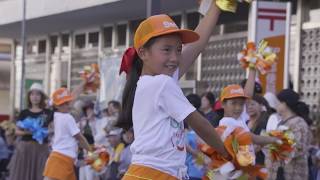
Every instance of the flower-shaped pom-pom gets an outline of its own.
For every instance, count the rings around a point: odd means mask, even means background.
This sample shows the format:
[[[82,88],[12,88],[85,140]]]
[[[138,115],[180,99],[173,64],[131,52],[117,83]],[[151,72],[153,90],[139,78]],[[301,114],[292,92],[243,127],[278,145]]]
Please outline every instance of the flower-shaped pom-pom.
[[[93,148],[96,149],[92,152],[88,152],[88,153],[85,159],[86,163],[91,166],[91,168],[97,172],[101,172],[106,166],[109,162],[110,158],[109,154],[107,151],[106,147],[105,147],[101,145],[97,145]]]
[[[275,137],[281,140],[283,142],[280,144],[275,144],[269,145],[268,150],[269,148],[270,156],[272,161],[283,161],[287,163],[290,161],[293,156],[295,144],[296,144],[293,132],[288,128],[286,127],[281,126],[276,130],[271,131],[266,134],[272,137]]]
[[[89,66],[84,66],[82,71],[79,72],[82,79],[83,79],[87,82],[84,89],[85,93],[89,93],[96,92],[100,87],[100,75],[99,66],[96,64],[92,64]]]
[[[273,65],[276,61],[277,57],[278,56],[274,53],[272,48],[267,45],[269,44],[265,41],[263,40],[259,43],[258,47],[252,42],[248,42],[246,46],[243,50],[241,50],[237,57],[239,61],[241,66],[245,69],[249,67],[250,68],[257,69],[262,75],[266,74],[271,71]]]
[[[225,147],[231,158],[232,159],[226,159],[222,156],[214,149],[208,145],[204,144],[199,145],[199,149],[206,155],[211,158],[211,162],[208,173],[205,177],[210,178],[214,177],[214,172],[218,171],[222,175],[229,179],[235,179],[245,173],[252,177],[259,177],[263,179],[267,178],[267,174],[262,167],[255,165],[255,155],[252,146],[253,144],[250,133],[239,127],[231,127],[219,126],[216,130],[219,135],[220,135]]]

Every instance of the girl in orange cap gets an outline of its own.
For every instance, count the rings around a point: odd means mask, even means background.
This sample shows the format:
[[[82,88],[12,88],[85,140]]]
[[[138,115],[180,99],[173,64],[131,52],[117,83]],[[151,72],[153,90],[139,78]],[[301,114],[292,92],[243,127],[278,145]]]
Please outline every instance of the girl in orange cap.
[[[127,80],[123,96],[123,110],[120,115],[119,119],[118,126],[128,129],[133,126],[135,137],[134,141],[131,146],[132,156],[132,163],[123,178],[124,180],[133,179],[151,179],[164,180],[183,179],[187,176],[185,162],[186,158],[186,154],[184,134],[184,121],[189,124],[202,139],[226,156],[227,154],[219,137],[214,129],[208,121],[196,111],[196,110],[187,100],[178,84],[178,80],[187,70],[204,48],[211,34],[219,15],[220,11],[213,2],[207,14],[203,19],[202,19],[195,31],[179,29],[172,19],[166,15],[158,15],[149,17],[140,24],[136,31],[134,38],[134,48],[129,48],[124,55],[121,66],[120,73],[124,70],[127,74]]]
[[[53,94],[52,100],[56,110],[54,113],[54,136],[52,144],[52,151],[47,161],[45,169],[43,175],[45,176],[45,180],[76,180],[74,169],[74,161],[77,156],[78,144],[82,147],[88,151],[92,150],[85,138],[81,133],[73,117],[70,113],[72,101],[78,96],[86,83],[87,82],[83,82],[76,90],[71,93],[65,88],[60,88],[56,90]]]
[[[248,116],[245,109],[246,101],[249,98],[254,94],[254,88],[256,73],[256,69],[249,69],[249,76],[244,89],[239,85],[235,84],[226,86],[221,92],[220,99],[222,106],[224,110],[224,117],[219,121],[219,126],[226,127],[226,132],[232,133],[232,129],[234,129],[238,127],[242,128],[246,132],[251,132],[247,124]],[[265,145],[275,143],[283,143],[279,139],[272,137],[261,136],[250,133],[250,135],[253,144],[261,145]],[[253,158],[252,165],[255,165],[255,158],[254,147],[251,145],[249,148],[250,154],[251,152]],[[221,176],[218,172],[215,177],[222,180],[228,177]]]

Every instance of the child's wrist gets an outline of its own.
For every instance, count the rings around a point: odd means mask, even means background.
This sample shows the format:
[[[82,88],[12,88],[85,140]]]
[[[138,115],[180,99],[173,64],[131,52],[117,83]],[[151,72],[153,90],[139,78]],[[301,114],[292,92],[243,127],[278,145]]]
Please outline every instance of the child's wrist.
[[[279,139],[275,137],[273,137],[273,143],[276,144],[281,145],[282,143],[283,142]]]

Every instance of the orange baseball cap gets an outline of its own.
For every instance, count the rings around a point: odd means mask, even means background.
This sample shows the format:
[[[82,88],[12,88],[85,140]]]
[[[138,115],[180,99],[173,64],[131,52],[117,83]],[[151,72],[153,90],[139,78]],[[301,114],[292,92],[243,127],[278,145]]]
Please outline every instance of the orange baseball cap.
[[[220,101],[222,102],[227,99],[238,98],[249,98],[249,97],[245,95],[244,90],[240,85],[232,84],[234,85],[229,85],[224,88],[221,93],[220,97]]]
[[[54,92],[52,96],[53,102],[54,105],[58,106],[64,103],[72,101],[74,98],[70,92],[65,88],[60,88],[58,89]]]
[[[141,47],[148,41],[152,38],[155,37],[169,34],[176,33],[180,35],[182,40],[182,43],[190,43],[198,40],[199,39],[199,35],[195,32],[191,30],[183,29],[179,29],[177,25],[175,23],[168,15],[162,14],[160,15],[155,15],[148,18],[142,22],[141,22],[136,31],[134,37],[134,48],[137,50]]]

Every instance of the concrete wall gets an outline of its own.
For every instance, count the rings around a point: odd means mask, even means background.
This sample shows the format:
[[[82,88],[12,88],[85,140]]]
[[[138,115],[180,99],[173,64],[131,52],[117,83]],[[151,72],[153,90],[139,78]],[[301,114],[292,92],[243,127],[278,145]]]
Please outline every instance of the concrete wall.
[[[103,4],[114,2],[120,0],[75,0],[77,1],[71,0],[27,0],[27,10],[26,8],[27,15],[27,19],[29,19],[61,13],[90,7]],[[6,0],[4,1],[0,1],[0,5],[1,9],[0,14],[0,24],[6,24],[19,21],[22,19],[22,12],[23,0]]]

